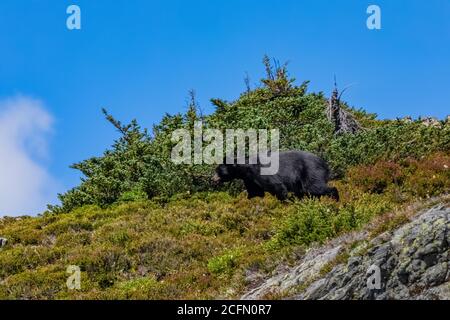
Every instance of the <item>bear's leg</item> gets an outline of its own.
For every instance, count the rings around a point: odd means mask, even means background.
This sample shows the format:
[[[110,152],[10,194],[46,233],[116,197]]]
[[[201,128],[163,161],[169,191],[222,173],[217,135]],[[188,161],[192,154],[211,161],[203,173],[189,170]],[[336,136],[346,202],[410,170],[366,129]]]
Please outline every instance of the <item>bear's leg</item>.
[[[258,186],[254,183],[248,181],[244,181],[245,186],[248,194],[247,198],[250,199],[257,197],[264,197],[265,195],[264,190]]]
[[[304,186],[300,183],[297,183],[297,184],[294,189],[294,195],[298,198],[300,199],[304,198],[305,194],[303,187]]]
[[[287,200],[288,196],[288,191],[286,187],[282,184],[278,184],[274,186],[273,186],[269,192],[273,195],[277,197],[278,200],[283,201]]]
[[[278,196],[276,196],[278,200],[283,201],[287,200],[288,196],[289,195],[287,191],[283,191],[280,193],[276,195]]]
[[[258,197],[264,198],[265,194],[263,190],[253,190],[252,191],[248,191],[247,190],[248,194],[247,198],[249,199],[252,199]]]

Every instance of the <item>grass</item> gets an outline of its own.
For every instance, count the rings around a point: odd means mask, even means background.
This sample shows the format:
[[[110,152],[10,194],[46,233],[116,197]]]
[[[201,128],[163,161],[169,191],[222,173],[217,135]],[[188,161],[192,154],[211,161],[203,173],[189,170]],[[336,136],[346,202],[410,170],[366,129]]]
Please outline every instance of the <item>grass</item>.
[[[450,155],[436,154],[418,161],[405,160],[397,164],[380,163],[370,168],[358,167],[351,170],[347,179],[334,183],[341,193],[342,201],[338,203],[326,198],[281,203],[271,196],[261,199],[247,200],[245,194],[234,197],[226,193],[198,193],[187,199],[177,199],[164,204],[148,201],[122,202],[105,209],[94,206],[87,206],[66,214],[47,214],[34,218],[5,218],[0,220],[0,236],[8,239],[8,244],[0,250],[0,299],[199,299],[236,298],[246,289],[245,273],[250,269],[267,275],[279,264],[292,262],[309,247],[326,241],[347,232],[364,228],[375,221],[379,221],[373,230],[375,235],[407,222],[406,215],[391,216],[417,200],[448,193],[450,189]],[[67,268],[70,264],[81,268],[81,290],[67,290]],[[324,274],[334,266],[330,264],[323,270]]]

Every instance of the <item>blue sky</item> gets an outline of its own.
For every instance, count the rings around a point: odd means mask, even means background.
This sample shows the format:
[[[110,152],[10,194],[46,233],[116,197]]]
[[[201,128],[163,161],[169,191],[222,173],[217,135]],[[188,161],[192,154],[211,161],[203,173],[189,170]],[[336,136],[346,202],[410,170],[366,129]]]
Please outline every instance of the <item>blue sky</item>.
[[[261,60],[264,54],[289,62],[290,73],[299,81],[311,80],[310,90],[331,92],[335,73],[341,86],[356,83],[344,97],[351,104],[379,114],[380,118],[427,115],[443,118],[449,113],[450,89],[450,0],[413,1],[311,0],[193,0],[189,1],[107,0],[1,0],[0,5],[0,120],[7,121],[11,114],[20,114],[23,120],[34,121],[27,110],[42,109],[47,115],[41,119],[48,127],[34,126],[36,131],[20,138],[15,150],[45,172],[54,187],[44,201],[54,201],[56,192],[61,192],[79,183],[79,173],[67,167],[72,163],[102,153],[118,135],[103,118],[100,110],[103,106],[124,122],[136,117],[142,125],[150,127],[166,114],[185,110],[188,90],[195,89],[202,108],[206,113],[212,110],[209,99],[215,97],[235,99],[244,88],[243,77],[247,71],[254,84],[264,75]],[[82,30],[69,31],[66,27],[66,8],[72,4],[79,5],[82,13]],[[366,9],[371,4],[379,5],[382,12],[382,30],[372,31],[366,28]],[[41,145],[46,144],[44,153],[29,147],[30,137],[40,137]],[[28,209],[21,200],[11,211],[39,210],[40,204]],[[18,113],[15,103],[26,111]],[[7,168],[11,172],[22,170],[17,168]]]

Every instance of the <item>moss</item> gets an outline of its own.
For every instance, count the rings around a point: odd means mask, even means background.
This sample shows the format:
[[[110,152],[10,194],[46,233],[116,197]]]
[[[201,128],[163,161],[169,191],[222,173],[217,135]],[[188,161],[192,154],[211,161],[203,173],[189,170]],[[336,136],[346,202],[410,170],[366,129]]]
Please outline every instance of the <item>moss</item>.
[[[54,299],[58,298],[58,295],[67,290],[66,283],[67,276],[64,270],[54,266],[48,266],[44,267],[40,267],[34,270],[27,270],[13,275],[5,279],[0,286],[0,294],[4,295],[4,298],[9,299],[15,299],[19,297],[22,299]]]
[[[319,276],[318,278],[326,276],[329,273],[337,266],[342,264],[346,264],[349,258],[350,258],[350,254],[348,250],[344,250],[336,256],[333,260],[324,265],[320,271],[319,272]]]
[[[370,235],[372,238],[385,232],[387,232],[395,229],[400,226],[405,224],[410,221],[409,216],[405,213],[401,213],[396,215],[392,215],[383,219],[382,220],[381,222],[377,224],[375,228],[371,230]]]

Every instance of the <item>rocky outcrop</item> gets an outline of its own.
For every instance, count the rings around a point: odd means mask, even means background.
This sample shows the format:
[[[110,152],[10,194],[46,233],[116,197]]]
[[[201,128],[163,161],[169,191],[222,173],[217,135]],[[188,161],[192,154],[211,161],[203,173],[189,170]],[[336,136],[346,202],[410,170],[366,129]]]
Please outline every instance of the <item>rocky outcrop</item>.
[[[255,286],[244,295],[242,299],[261,299],[270,294],[278,294],[290,299],[450,299],[450,206],[441,204],[418,214],[412,220],[396,230],[388,231],[368,241],[364,241],[346,254],[346,259],[337,259],[347,243],[358,241],[367,237],[367,233],[363,232],[354,235],[349,239],[344,237],[322,248],[312,250],[294,267],[284,271]]]
[[[7,243],[7,239],[5,238],[1,238],[0,236],[0,248],[6,245]]]
[[[422,124],[428,127],[442,127],[442,122],[437,119],[438,118],[430,117],[426,117],[428,118],[420,119],[420,120]]]
[[[326,264],[334,260],[341,249],[341,245],[327,250],[315,250],[308,252],[299,265],[285,272],[280,272],[274,276],[244,295],[242,299],[248,300],[264,298],[267,294],[280,292],[284,292],[290,289],[308,282],[318,274]]]

